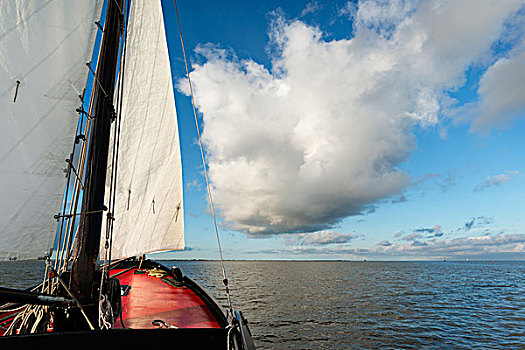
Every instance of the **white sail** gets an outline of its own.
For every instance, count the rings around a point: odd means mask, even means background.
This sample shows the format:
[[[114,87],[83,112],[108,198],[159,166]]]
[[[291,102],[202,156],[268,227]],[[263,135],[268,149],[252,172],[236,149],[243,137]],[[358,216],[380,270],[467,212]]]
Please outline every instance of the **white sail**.
[[[160,1],[140,0],[131,2],[124,68],[120,71],[123,85],[123,89],[117,169],[113,231],[111,258],[120,258],[160,251],[184,249],[183,193],[181,160],[177,121],[170,64],[161,5]],[[106,190],[106,203],[109,203],[111,164],[110,158]],[[101,241],[101,255],[105,240],[105,229]]]
[[[1,120],[0,135],[0,252],[0,259],[12,258],[29,259],[43,256],[52,246],[58,223],[52,217],[59,212],[66,180],[64,171],[65,161],[72,149],[78,115],[75,111],[81,104],[79,97],[87,82],[88,70],[85,63],[91,60],[97,26],[93,23],[100,19],[103,2],[90,0],[80,1],[62,0],[46,1],[10,0],[0,2],[0,116]]]

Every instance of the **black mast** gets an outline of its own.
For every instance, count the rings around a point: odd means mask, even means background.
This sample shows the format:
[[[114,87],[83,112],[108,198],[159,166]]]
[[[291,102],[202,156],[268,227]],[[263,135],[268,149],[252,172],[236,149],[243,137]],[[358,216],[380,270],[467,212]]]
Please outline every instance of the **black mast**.
[[[105,186],[108,156],[111,120],[114,116],[113,100],[119,53],[119,45],[122,32],[124,17],[122,10],[122,0],[108,0],[107,4],[105,25],[97,68],[96,79],[94,86],[94,98],[92,127],[85,187],[83,196],[82,211],[78,241],[77,254],[71,268],[71,291],[80,299],[94,299],[93,277],[98,264],[99,249],[102,223],[103,219]]]

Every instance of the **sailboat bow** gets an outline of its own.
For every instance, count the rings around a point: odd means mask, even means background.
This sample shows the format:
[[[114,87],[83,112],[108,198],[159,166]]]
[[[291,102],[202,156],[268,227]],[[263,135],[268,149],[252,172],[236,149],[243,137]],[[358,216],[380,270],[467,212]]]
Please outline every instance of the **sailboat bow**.
[[[8,152],[0,156],[0,176],[9,187],[5,193],[12,200],[6,208],[7,219],[0,222],[5,229],[0,232],[1,258],[22,259],[42,258],[47,262],[42,284],[24,291],[0,287],[0,345],[45,345],[65,340],[94,345],[106,340],[116,341],[120,345],[133,345],[146,338],[150,345],[176,344],[193,348],[256,349],[243,314],[232,308],[225,271],[222,265],[228,303],[226,310],[197,283],[176,267],[171,268],[144,258],[147,253],[184,249],[184,224],[182,170],[178,127],[163,11],[160,1],[138,0],[78,1],[56,0],[52,2],[17,1],[17,7],[7,2],[1,4],[4,33],[0,34],[5,45],[0,48],[0,57],[10,57],[0,69],[0,98],[9,118],[21,124],[8,131],[13,133],[0,138]],[[11,57],[19,45],[23,40],[24,53],[19,60]],[[58,223],[53,244],[49,221],[54,217]],[[65,168],[56,169],[56,157],[67,158]],[[29,147],[35,150],[29,156],[20,158],[14,156]],[[41,26],[52,22],[48,36],[43,35]],[[25,132],[14,132],[24,123],[31,125]],[[28,208],[36,210],[34,216],[23,215]],[[41,66],[46,62],[54,67],[48,72]],[[75,112],[79,115],[76,126],[71,117]],[[60,185],[66,174],[66,186]],[[44,141],[30,141],[41,136]],[[66,144],[74,146],[69,152]]]

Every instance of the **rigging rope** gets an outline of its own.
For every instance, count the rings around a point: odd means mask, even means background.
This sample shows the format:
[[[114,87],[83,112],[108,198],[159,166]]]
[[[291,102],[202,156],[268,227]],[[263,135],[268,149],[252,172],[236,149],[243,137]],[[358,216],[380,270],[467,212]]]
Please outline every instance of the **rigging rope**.
[[[95,94],[90,93],[90,99],[87,112],[84,111],[85,96],[86,90],[81,97],[82,105],[79,111],[80,127],[76,134],[84,135],[77,164],[77,175],[74,183],[71,200],[69,206],[69,212],[67,215],[65,209],[68,197],[64,195],[64,208],[63,213],[68,220],[65,229],[63,226],[63,219],[59,231],[59,238],[57,242],[58,248],[54,268],[60,273],[66,270],[72,254],[71,247],[75,233],[75,222],[78,204],[83,188],[81,180],[84,174],[85,163],[91,130],[93,102]],[[92,93],[98,80],[98,74],[91,69],[91,63],[87,65],[94,76],[91,91]],[[94,41],[92,53],[96,51],[97,41]],[[100,61],[100,55],[97,55],[97,67]],[[72,155],[75,154],[76,142],[73,147]],[[70,186],[69,176],[68,175],[67,188]],[[86,124],[82,123],[84,118],[86,118]],[[61,237],[63,232],[65,233],[62,241]],[[55,285],[58,283],[55,280]],[[103,29],[101,32],[103,36]]]
[[[205,177],[208,195],[210,201],[210,205],[217,241],[223,277],[223,282],[225,286],[228,304],[231,315],[233,318],[233,312],[226,273],[223,258],[222,251],[214,207],[212,195],[210,187],[209,180],[201,136],[199,124],[197,116],[192,85],[189,72],[187,60],[179,16],[176,0],[174,0],[179,33],[183,54],[187,77],[190,93],[194,117],[197,131],[198,139]]]
[[[90,135],[93,109],[94,93],[90,94],[88,112],[84,111],[84,92],[80,97],[82,104],[78,110],[79,116],[79,121],[76,132],[77,136],[68,162],[68,167],[65,193],[63,197],[62,212],[54,217],[60,221],[57,228],[58,233],[56,257],[54,261],[54,268],[49,260],[51,257],[49,253],[44,273],[44,281],[38,288],[43,292],[50,294],[55,293],[60,283],[75,300],[75,298],[68,289],[67,284],[60,280],[58,275],[66,270],[72,257],[72,245],[76,230],[75,223],[76,216],[81,214],[77,212],[78,201],[84,189],[82,184]],[[46,315],[48,311],[47,307],[30,305],[23,305],[24,310],[17,314],[6,333],[7,334],[14,334],[18,332],[27,333],[36,333],[39,327],[45,326],[49,321]],[[93,76],[92,93],[98,85],[106,95],[98,78],[98,72],[94,72],[90,61],[86,65]],[[76,155],[76,145],[82,140],[76,169],[75,169],[73,156]],[[77,304],[91,329],[95,329],[86,315],[80,303],[76,300]],[[92,52],[96,51],[97,40],[95,40]],[[14,103],[17,95],[19,82],[16,87]],[[100,54],[97,58],[97,67],[100,61]],[[86,124],[82,123],[86,117]],[[71,198],[68,197],[71,189]],[[103,323],[106,328],[108,323]],[[105,303],[104,298],[101,303]],[[100,27],[100,23],[96,24]]]
[[[103,271],[102,276],[103,280],[106,276],[106,272],[109,273],[109,263],[107,262],[111,261],[111,241],[113,229],[113,214],[115,203],[115,190],[117,169],[118,157],[118,152],[120,136],[121,107],[122,103],[123,73],[125,62],[126,44],[127,28],[126,28],[124,37],[120,44],[120,70],[117,83],[117,89],[116,102],[119,107],[116,116],[113,139],[111,161],[111,166],[110,181],[108,201],[108,211],[106,223],[105,242],[104,248],[105,252],[102,267]],[[103,281],[102,279],[101,284],[102,286]]]
[[[88,117],[92,112],[94,94],[91,94],[88,111],[85,117],[79,110],[79,120],[76,133],[84,135],[82,142],[74,178],[70,176],[73,169],[73,157],[76,153],[76,148],[77,142],[74,143],[70,158],[71,163],[68,170],[65,193],[63,197],[62,215],[58,215],[60,221],[57,226],[58,235],[56,240],[57,244],[56,255],[53,268],[50,263],[46,263],[44,272],[43,281],[40,285],[34,288],[44,293],[50,294],[54,294],[58,287],[59,282],[50,276],[50,271],[53,270],[59,273],[63,272],[67,269],[68,263],[71,257],[71,246],[74,235],[78,201],[81,196],[82,188],[81,178],[83,177],[84,167],[87,151],[87,146],[91,128],[91,118]],[[37,327],[44,327],[48,324],[50,320],[46,315],[49,308],[37,305],[24,305],[11,324],[5,334],[32,333],[37,332]],[[83,106],[85,92],[80,97]],[[93,86],[97,81],[97,75],[95,72]],[[69,198],[69,189],[72,184],[71,197]],[[47,259],[51,259],[51,252],[48,253]],[[92,52],[95,51],[96,43],[95,41]],[[83,118],[86,118],[86,124],[83,123]],[[52,244],[48,245],[52,248]]]
[[[120,23],[123,30],[123,35],[120,42],[120,52],[119,73],[117,91],[117,103],[118,113],[115,113],[115,122],[111,163],[110,188],[108,200],[108,209],[106,225],[104,252],[104,257],[103,261],[99,297],[99,323],[102,328],[111,328],[115,319],[111,305],[107,300],[106,296],[102,294],[104,289],[105,282],[109,277],[112,247],[114,213],[116,194],[115,196],[116,186],[117,170],[120,140],[120,133],[123,89],[124,85],[124,72],[127,47],[127,18],[123,17],[125,12],[129,16],[131,2],[128,0],[124,5],[124,13],[119,6],[122,15],[121,19],[126,23]],[[108,317],[108,313],[111,314],[111,322],[107,321]],[[107,305],[107,304],[109,304],[109,311]]]

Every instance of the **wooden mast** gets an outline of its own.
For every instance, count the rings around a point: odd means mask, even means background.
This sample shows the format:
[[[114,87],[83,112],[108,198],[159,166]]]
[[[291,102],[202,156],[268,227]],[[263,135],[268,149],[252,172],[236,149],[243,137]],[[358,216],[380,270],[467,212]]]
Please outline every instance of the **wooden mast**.
[[[104,215],[104,200],[111,122],[114,115],[113,99],[119,52],[119,44],[123,26],[124,16],[122,12],[122,0],[108,0],[107,4],[105,25],[97,68],[94,89],[94,95],[92,138],[89,150],[88,167],[84,192],[77,250],[77,254],[72,265],[71,274],[71,290],[80,299],[93,299],[93,276],[98,264],[99,249],[102,223]]]

